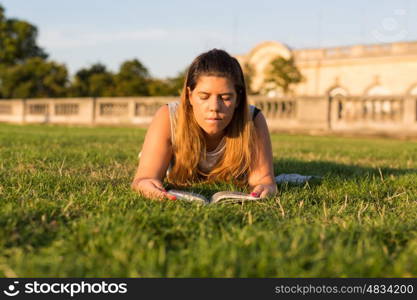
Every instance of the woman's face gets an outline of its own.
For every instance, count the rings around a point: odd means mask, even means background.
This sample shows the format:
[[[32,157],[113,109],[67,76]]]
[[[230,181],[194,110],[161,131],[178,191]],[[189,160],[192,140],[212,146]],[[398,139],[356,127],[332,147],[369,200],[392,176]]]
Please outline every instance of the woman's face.
[[[193,108],[194,117],[201,128],[210,136],[214,137],[223,134],[224,130],[230,122],[233,116],[235,109],[238,105],[237,100],[237,95],[234,87],[231,81],[227,77],[207,76],[200,76],[193,91],[188,90],[190,98],[190,102]]]

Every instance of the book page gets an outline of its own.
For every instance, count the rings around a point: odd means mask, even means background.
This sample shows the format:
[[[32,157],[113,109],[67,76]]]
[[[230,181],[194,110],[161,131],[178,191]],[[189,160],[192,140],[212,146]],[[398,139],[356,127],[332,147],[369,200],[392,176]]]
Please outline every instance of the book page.
[[[166,193],[176,196],[178,200],[183,200],[192,202],[193,201],[203,204],[208,204],[209,202],[209,200],[207,198],[200,194],[189,192],[177,190],[170,190]]]
[[[225,202],[229,203],[234,202],[232,203],[237,202],[260,200],[262,198],[251,196],[245,193],[229,191],[222,191],[214,194],[211,198],[211,203],[218,203],[220,202],[225,203]]]

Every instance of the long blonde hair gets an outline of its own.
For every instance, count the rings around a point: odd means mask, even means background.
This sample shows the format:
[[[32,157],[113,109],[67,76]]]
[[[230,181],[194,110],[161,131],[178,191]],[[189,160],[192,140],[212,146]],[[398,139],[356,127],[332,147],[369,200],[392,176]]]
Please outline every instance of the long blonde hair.
[[[176,186],[186,186],[198,182],[231,182],[240,186],[247,185],[248,174],[252,171],[253,163],[257,156],[256,141],[256,132],[250,115],[243,73],[238,61],[223,50],[213,49],[198,56],[192,63],[189,68],[185,79],[178,111],[178,115],[173,152],[175,160],[172,168],[167,177],[168,182]],[[188,90],[194,90],[200,76],[216,76],[228,78],[234,85],[237,95],[237,105],[231,121],[225,129],[225,151],[213,169],[208,174],[198,168],[201,153],[205,159],[206,151],[206,144],[203,131],[195,119],[189,97]]]

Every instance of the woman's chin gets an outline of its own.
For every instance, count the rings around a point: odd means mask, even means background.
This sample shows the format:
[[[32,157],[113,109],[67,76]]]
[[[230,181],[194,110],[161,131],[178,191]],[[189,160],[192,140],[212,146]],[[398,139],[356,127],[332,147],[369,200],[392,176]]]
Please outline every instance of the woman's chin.
[[[217,135],[223,134],[223,128],[214,128],[210,127],[212,128],[203,128],[203,131],[209,136],[219,136]]]

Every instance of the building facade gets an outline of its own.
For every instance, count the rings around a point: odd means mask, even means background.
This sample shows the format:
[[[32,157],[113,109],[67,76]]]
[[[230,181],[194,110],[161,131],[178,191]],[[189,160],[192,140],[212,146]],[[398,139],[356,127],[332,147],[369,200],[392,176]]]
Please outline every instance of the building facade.
[[[264,84],[265,70],[273,59],[280,56],[286,58],[293,57],[296,65],[304,77],[304,81],[293,88],[294,96],[321,96],[325,95],[362,96],[393,95],[417,95],[417,42],[403,42],[386,44],[366,45],[358,45],[341,47],[293,50],[281,43],[273,41],[267,41],[256,46],[248,54],[236,56],[242,66],[250,65],[253,70],[251,89],[256,92],[261,91]],[[270,96],[279,96],[280,92],[278,90]]]

